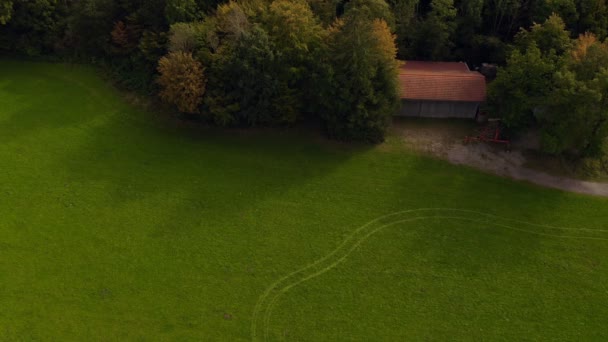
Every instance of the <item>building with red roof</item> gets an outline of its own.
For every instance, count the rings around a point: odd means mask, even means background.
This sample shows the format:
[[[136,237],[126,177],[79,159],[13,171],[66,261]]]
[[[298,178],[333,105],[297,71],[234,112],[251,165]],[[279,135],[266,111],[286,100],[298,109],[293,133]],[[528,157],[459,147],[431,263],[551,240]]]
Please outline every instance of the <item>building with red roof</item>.
[[[400,67],[399,78],[401,89],[401,97],[403,105],[398,115],[402,116],[448,118],[475,118],[479,110],[479,105],[486,101],[486,81],[484,76],[478,72],[470,70],[466,63],[458,62],[433,62],[407,61]]]

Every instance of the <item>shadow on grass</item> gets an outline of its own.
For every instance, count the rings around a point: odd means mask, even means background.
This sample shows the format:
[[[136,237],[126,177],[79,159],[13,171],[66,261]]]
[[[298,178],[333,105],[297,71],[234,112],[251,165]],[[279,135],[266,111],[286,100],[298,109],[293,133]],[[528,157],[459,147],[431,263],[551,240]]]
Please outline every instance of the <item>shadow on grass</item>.
[[[11,61],[1,61],[0,66],[0,73],[3,77],[0,82],[0,142],[9,142],[19,138],[23,138],[44,130],[60,129],[80,126],[98,118],[109,111],[116,110],[116,102],[105,93],[106,89],[101,88],[101,92],[97,91],[100,86],[100,82],[90,68],[80,66],[71,68],[66,66],[46,63],[23,63]]]
[[[70,152],[58,163],[66,169],[74,182],[90,182],[103,183],[115,203],[148,195],[158,191],[180,192],[187,198],[189,192],[202,192],[225,191],[221,200],[230,198],[230,192],[239,191],[259,195],[285,191],[290,186],[327,173],[354,154],[367,150],[365,146],[336,149],[319,141],[312,135],[296,130],[280,129],[249,132],[203,128],[133,108],[117,98],[116,92],[97,77],[92,69],[80,66],[72,67],[47,63],[23,63],[15,61],[2,61],[0,71],[5,77],[0,83],[0,101],[7,102],[0,125],[0,141],[7,142],[46,130],[64,136],[57,139],[66,141],[63,147]],[[73,127],[78,133],[62,130]]]
[[[158,234],[170,234],[176,230],[171,227],[183,216],[199,216],[203,219],[241,215],[246,208],[265,200],[277,197],[295,187],[325,176],[354,156],[364,153],[371,147],[362,145],[352,146],[325,142],[316,135],[297,129],[278,129],[245,130],[209,128],[167,117],[161,114],[146,112],[124,105],[121,109],[108,114],[103,114],[103,124],[85,126],[81,135],[85,138],[72,146],[70,150],[59,162],[67,171],[70,181],[83,187],[101,187],[106,195],[106,203],[119,207],[125,204],[153,198],[167,215],[165,222],[158,222]]]

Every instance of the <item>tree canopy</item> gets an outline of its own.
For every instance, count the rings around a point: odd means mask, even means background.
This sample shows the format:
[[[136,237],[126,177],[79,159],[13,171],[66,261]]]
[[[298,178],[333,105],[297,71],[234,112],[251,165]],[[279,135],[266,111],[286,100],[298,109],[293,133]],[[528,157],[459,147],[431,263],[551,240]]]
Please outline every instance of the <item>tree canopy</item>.
[[[489,104],[493,112],[501,115],[509,126],[519,131],[535,126],[542,131],[542,148],[547,152],[555,154],[567,154],[579,157],[598,157],[608,153],[605,149],[608,137],[608,90],[606,86],[608,71],[608,43],[600,41],[594,34],[588,33],[582,34],[575,40],[570,39],[565,24],[558,15],[553,14],[542,24],[534,24],[529,31],[522,29],[515,39],[516,46],[507,61],[507,65],[499,71],[497,79],[490,85]]]
[[[332,85],[330,95],[325,99],[327,108],[323,113],[329,135],[341,139],[353,139],[374,142],[382,141],[391,116],[396,108],[398,97],[396,49],[393,36],[386,22],[379,18],[371,22],[365,21],[362,14],[354,14],[343,21],[338,21],[332,28],[330,35],[330,61],[333,71]]]
[[[11,18],[13,10],[13,4],[12,0],[0,0],[0,25],[5,25]]]
[[[172,52],[168,55],[163,57],[159,60],[158,71],[160,75],[157,80],[161,87],[160,96],[162,100],[174,105],[182,112],[189,113],[194,113],[198,112],[198,107],[202,101],[202,97],[205,92],[205,86],[204,69],[200,62],[194,59],[191,53],[177,51],[179,52]]]

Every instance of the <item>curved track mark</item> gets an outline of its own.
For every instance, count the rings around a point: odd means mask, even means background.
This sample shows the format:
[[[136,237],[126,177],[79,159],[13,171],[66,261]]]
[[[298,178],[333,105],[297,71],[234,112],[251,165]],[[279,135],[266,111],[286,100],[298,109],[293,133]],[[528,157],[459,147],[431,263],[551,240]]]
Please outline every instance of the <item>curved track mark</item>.
[[[555,238],[597,240],[608,241],[608,238],[602,237],[578,236],[567,236],[541,232],[513,227],[505,224],[493,222],[493,220],[500,220],[527,225],[527,226],[554,230],[570,231],[603,232],[608,232],[608,230],[583,228],[560,227],[533,223],[500,217],[490,214],[469,210],[449,208],[421,208],[401,211],[379,217],[368,222],[347,236],[345,240],[335,249],[324,257],[293,272],[281,278],[266,289],[256,304],[252,318],[251,336],[254,341],[258,338],[258,323],[261,323],[265,341],[268,336],[269,324],[273,309],[281,295],[298,285],[310,279],[318,276],[330,270],[346,260],[348,256],[372,235],[387,227],[408,222],[430,219],[450,219],[478,223],[490,223],[494,226],[510,230]],[[447,216],[443,215],[419,216],[399,219],[402,214],[414,214],[420,212],[453,213],[472,214],[478,218],[471,218],[463,216]],[[479,220],[479,215],[486,218]],[[381,222],[388,219],[391,219],[387,222]]]

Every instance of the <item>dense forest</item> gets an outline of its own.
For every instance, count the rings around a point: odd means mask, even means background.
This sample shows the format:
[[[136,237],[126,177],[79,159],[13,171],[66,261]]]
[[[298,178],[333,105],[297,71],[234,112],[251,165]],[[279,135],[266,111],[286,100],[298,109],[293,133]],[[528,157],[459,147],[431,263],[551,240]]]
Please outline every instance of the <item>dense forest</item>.
[[[488,109],[492,115],[500,116],[515,133],[534,127],[541,130],[543,150],[556,154],[568,154],[580,157],[598,157],[606,154],[608,131],[608,9],[606,0],[248,0],[234,1],[206,0],[0,0],[0,50],[7,54],[52,58],[57,60],[93,63],[104,67],[123,88],[156,95],[180,111],[218,125],[266,125],[287,124],[312,119],[321,121],[332,138],[380,142],[398,104],[397,60],[431,60],[466,61],[472,68],[488,62],[500,65],[497,78],[490,86]]]

